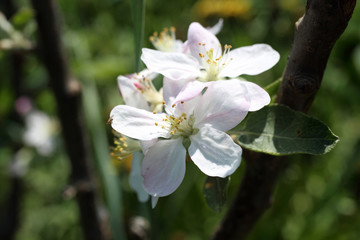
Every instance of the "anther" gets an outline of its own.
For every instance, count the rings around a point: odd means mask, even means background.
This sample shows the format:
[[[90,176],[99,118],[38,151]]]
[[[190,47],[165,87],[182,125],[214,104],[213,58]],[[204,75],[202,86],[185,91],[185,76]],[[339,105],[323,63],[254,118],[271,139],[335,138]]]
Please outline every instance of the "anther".
[[[184,104],[184,101],[179,102],[182,104]]]
[[[153,114],[156,114],[158,112],[154,111],[153,110]]]
[[[173,104],[172,107],[173,108],[177,105]]]
[[[158,124],[159,123],[155,122],[155,126],[158,126]]]

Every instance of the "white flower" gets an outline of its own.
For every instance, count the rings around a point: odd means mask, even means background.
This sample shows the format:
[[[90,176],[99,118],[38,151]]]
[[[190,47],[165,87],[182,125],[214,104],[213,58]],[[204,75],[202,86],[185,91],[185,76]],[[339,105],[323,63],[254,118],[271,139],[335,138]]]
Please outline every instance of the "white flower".
[[[117,80],[118,80],[118,86],[125,103],[130,106],[148,110],[161,110],[163,99],[162,93],[162,89],[158,90],[153,86],[152,80],[158,75],[155,73],[153,73],[146,69],[140,72],[124,76],[119,76]]]
[[[230,91],[234,86],[238,88],[238,80],[230,80],[219,84],[209,83],[204,94],[199,93],[196,97],[182,100],[178,97],[179,103],[171,106],[166,105],[166,113],[149,112],[144,110],[124,105],[116,106],[109,115],[113,119],[112,124],[113,129],[132,138],[142,140],[151,140],[158,139],[158,141],[146,150],[142,166],[142,174],[146,191],[153,196],[158,197],[166,196],[175,191],[182,181],[185,173],[185,160],[187,149],[191,158],[201,171],[210,176],[226,177],[234,172],[240,164],[242,150],[225,132],[236,126],[246,115],[250,106],[251,93],[247,92],[247,87],[235,92]],[[186,150],[183,144],[189,140],[190,144]]]
[[[176,39],[175,33],[176,29],[174,27],[170,27],[170,32],[168,28],[164,28],[162,32],[159,35],[156,31],[150,38],[150,40],[155,48],[160,51],[169,52],[181,52],[185,49],[183,49],[184,43],[180,40]]]
[[[156,32],[149,38],[155,48],[160,51],[167,52],[181,52],[185,53],[188,52],[187,43],[183,43],[181,40],[177,39],[175,34],[176,30],[174,27],[170,27],[170,31],[168,28],[164,28],[162,32],[159,34]],[[214,34],[216,34],[220,32],[222,28],[223,24],[223,19],[219,19],[218,23],[211,27],[207,29]]]
[[[152,81],[158,74],[150,72],[150,71],[146,69],[138,73],[118,77],[118,86],[125,103],[130,106],[142,109],[160,111],[162,110],[163,103],[162,88],[158,92],[152,83]],[[143,155],[141,146],[147,146],[146,149],[153,143],[150,141],[139,141],[128,138],[126,136],[122,136],[115,133],[116,138],[115,143],[116,147],[113,147],[112,155],[117,156],[120,160],[132,156],[132,162],[129,180],[130,187],[137,193],[138,199],[141,202],[146,202],[149,197],[148,193],[144,190],[142,182],[143,182],[143,178],[141,175],[141,167],[143,159]],[[157,197],[152,197],[152,207],[155,207],[158,199]]]
[[[42,112],[37,110],[33,110],[25,115],[25,127],[26,129],[23,136],[23,140],[26,145],[30,146],[35,147],[39,154],[46,156],[50,155],[54,151],[55,147],[54,138],[58,130],[58,126],[55,120],[51,119],[49,116]]]
[[[150,71],[159,73],[164,75],[164,95],[165,101],[170,98],[169,96],[174,94],[174,89],[176,89],[175,93],[177,93],[187,84],[192,81],[198,80],[202,82],[217,81],[228,78],[232,79],[243,74],[252,75],[256,75],[269,69],[275,65],[279,59],[279,54],[267,44],[257,44],[232,50],[231,45],[225,45],[223,51],[219,41],[213,33],[203,27],[198,23],[192,23],[189,28],[188,37],[186,44],[191,54],[186,54],[178,52],[164,52],[143,48],[141,58]],[[254,84],[250,84],[243,82],[249,87],[248,91],[253,91],[260,92],[264,90]],[[269,97],[263,100],[265,105],[269,103],[270,99]],[[258,110],[258,107],[251,107],[250,111]],[[199,87],[200,91],[207,85],[202,86],[204,87]],[[232,89],[232,91],[237,91],[237,89]],[[267,95],[264,92],[263,96]]]

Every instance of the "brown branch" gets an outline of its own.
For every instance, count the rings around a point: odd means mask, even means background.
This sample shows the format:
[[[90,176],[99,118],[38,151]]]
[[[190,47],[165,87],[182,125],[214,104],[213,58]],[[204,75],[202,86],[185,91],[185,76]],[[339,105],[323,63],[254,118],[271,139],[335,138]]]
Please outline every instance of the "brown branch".
[[[282,83],[278,92],[277,102],[288,106],[295,110],[307,112],[313,101],[317,92],[320,87],[324,71],[331,51],[336,41],[344,31],[350,19],[355,6],[356,0],[308,0],[305,11],[305,15],[296,23],[293,46],[290,55],[283,77]],[[238,192],[228,212],[220,226],[213,236],[213,240],[218,240],[245,239],[257,221],[262,215],[271,205],[271,200],[273,189],[276,183],[277,177],[281,174],[284,163],[284,158],[281,158],[253,152],[245,151],[244,156],[247,163],[245,174]]]
[[[53,90],[57,102],[59,118],[61,123],[64,141],[71,165],[72,169],[71,180],[74,185],[79,185],[92,186],[84,188],[77,189],[76,197],[80,211],[81,222],[84,236],[85,239],[103,239],[100,220],[97,212],[96,195],[89,171],[88,162],[86,151],[83,124],[81,112],[81,90],[79,85],[71,76],[61,39],[58,9],[55,0],[32,0],[32,4],[35,10],[39,36],[39,45],[41,56],[48,73],[51,86]]]

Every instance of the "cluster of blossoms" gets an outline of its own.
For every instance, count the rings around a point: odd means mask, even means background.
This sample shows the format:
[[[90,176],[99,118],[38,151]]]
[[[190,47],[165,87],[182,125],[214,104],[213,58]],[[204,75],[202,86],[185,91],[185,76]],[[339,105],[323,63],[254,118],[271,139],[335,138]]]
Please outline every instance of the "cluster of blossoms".
[[[209,176],[226,177],[233,173],[240,165],[242,150],[226,132],[239,124],[245,117],[249,111],[257,111],[270,102],[270,97],[267,92],[257,85],[239,78],[241,74],[254,75],[267,71],[279,61],[279,54],[268,45],[264,44],[258,44],[234,49],[229,45],[222,46],[215,35],[221,28],[222,21],[209,30],[195,22],[189,26],[187,41],[181,42],[175,38],[175,29],[165,29],[162,33],[153,35],[150,39],[157,50],[143,48],[141,58],[147,68],[139,73],[118,77],[118,85],[126,105],[121,105],[114,107],[110,114],[111,125],[114,130],[122,135],[121,141],[131,143],[122,146],[116,153],[120,158],[129,154],[133,154],[132,172],[130,176],[130,186],[136,190],[141,201],[146,201],[150,194],[154,207],[158,198],[169,195],[176,190],[184,178],[186,159],[187,154],[203,173]],[[151,81],[160,74],[163,76],[163,87],[158,91]]]

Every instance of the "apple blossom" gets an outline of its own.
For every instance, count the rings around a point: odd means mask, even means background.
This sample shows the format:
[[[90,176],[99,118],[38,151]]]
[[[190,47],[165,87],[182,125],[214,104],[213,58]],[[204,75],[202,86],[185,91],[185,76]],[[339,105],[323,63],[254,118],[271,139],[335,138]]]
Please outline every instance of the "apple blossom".
[[[25,121],[25,131],[23,135],[23,140],[26,145],[34,147],[38,153],[44,156],[49,156],[55,149],[55,136],[58,131],[58,123],[53,119],[43,112],[36,110],[30,110],[24,115]]]
[[[162,111],[163,102],[162,89],[158,92],[152,83],[152,81],[157,75],[146,69],[138,73],[118,77],[118,86],[124,101],[127,105],[141,109]],[[115,137],[114,141],[115,147],[112,148],[112,155],[117,157],[121,160],[130,157],[132,158],[132,164],[129,179],[129,183],[131,187],[136,193],[140,202],[146,202],[149,197],[148,193],[144,190],[142,183],[144,178],[141,175],[141,167],[143,156],[141,145],[147,144],[127,137],[115,132]],[[159,198],[152,197],[152,205],[154,208]]]
[[[175,90],[180,91],[189,82],[197,80],[202,82],[217,81],[221,81],[228,78],[233,79],[243,74],[252,75],[257,75],[273,67],[279,61],[279,54],[267,44],[256,44],[232,50],[232,46],[228,45],[224,45],[224,51],[216,36],[210,31],[201,26],[199,23],[192,23],[189,28],[186,46],[189,50],[190,54],[186,54],[178,52],[164,52],[143,48],[141,58],[150,71],[156,72],[162,74],[168,82],[164,84],[164,96],[170,95],[168,92]],[[250,84],[247,82],[243,81],[231,91],[237,91],[245,86],[249,86],[248,91],[260,92],[265,91],[255,84]],[[268,104],[271,98],[265,97],[260,107]],[[260,108],[251,106],[250,111],[254,111]],[[202,88],[200,86],[199,92],[207,85],[205,83]]]
[[[222,81],[217,84],[209,83],[205,92],[191,98],[184,94],[184,99],[177,97],[178,103],[165,106],[166,113],[151,112],[125,105],[116,106],[109,115],[113,119],[111,124],[113,129],[129,137],[143,141],[158,139],[144,152],[145,156],[142,165],[142,174],[146,191],[153,196],[158,197],[166,196],[175,191],[182,181],[185,173],[185,162],[186,152],[188,152],[193,162],[198,166],[201,171],[210,176],[225,177],[233,173],[240,164],[242,151],[241,147],[234,143],[231,137],[225,133],[241,122],[248,112],[250,105],[249,99],[254,99],[246,87],[240,89],[237,80],[230,80],[226,82]],[[241,91],[229,91],[235,86]],[[190,145],[185,148],[184,143],[190,140]]]
[[[150,110],[155,110],[160,111],[162,107],[163,98],[162,93],[162,89],[158,90],[153,86],[152,80],[158,75],[155,73],[153,73],[146,69],[138,73],[131,74],[124,76],[119,76],[117,80],[118,82],[118,86],[124,101],[127,105],[143,109]]]
[[[160,51],[167,52],[182,52],[186,53],[188,51],[186,41],[184,44],[181,40],[177,39],[175,34],[176,30],[175,27],[170,27],[170,31],[169,28],[164,28],[162,32],[161,31],[159,35],[157,32],[154,32],[152,36],[149,38],[155,48]],[[219,19],[218,23],[216,23],[213,27],[209,27],[208,30],[214,34],[216,34],[220,32],[222,28],[223,24],[223,19]]]

